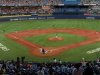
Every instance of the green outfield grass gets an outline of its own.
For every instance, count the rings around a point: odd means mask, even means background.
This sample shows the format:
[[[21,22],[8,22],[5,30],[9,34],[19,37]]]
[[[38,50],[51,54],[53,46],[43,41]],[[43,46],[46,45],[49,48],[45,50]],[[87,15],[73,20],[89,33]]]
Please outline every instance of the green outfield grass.
[[[72,61],[76,62],[81,60],[83,57],[87,60],[93,60],[97,58],[100,54],[100,52],[91,54],[87,54],[86,52],[90,50],[97,49],[95,48],[100,48],[100,42],[98,42],[91,44],[83,46],[78,48],[72,49],[68,51],[66,51],[57,56],[48,58],[42,58],[36,57],[32,55],[30,55],[28,48],[12,40],[5,37],[5,34],[17,31],[29,30],[36,29],[40,29],[57,28],[77,28],[81,29],[90,30],[100,31],[100,20],[82,20],[84,19],[79,20],[75,19],[76,20],[71,19],[71,20],[64,19],[61,19],[57,20],[35,20],[21,21],[5,22],[0,22],[0,43],[1,43],[6,46],[6,47],[10,49],[9,51],[2,51],[4,50],[0,49],[0,59],[9,60],[14,59],[14,61],[16,57],[26,56],[26,60],[33,61],[41,62],[45,61],[50,62],[48,61],[52,61],[53,58],[61,59],[63,61]],[[41,36],[42,38],[46,38],[45,35]],[[39,36],[35,36],[38,37],[36,42],[38,42]],[[31,40],[31,39],[33,40],[31,36],[30,38],[27,39]],[[66,37],[70,35],[64,35]],[[69,41],[67,42],[71,43],[71,41]],[[77,39],[79,42],[80,40],[79,38],[79,40]],[[42,41],[40,40],[39,40],[40,42]],[[46,44],[49,45],[49,44],[50,43]],[[59,42],[58,46],[60,44]],[[76,37],[78,36],[73,36]],[[35,38],[34,36],[33,38]],[[67,39],[65,40],[67,41]],[[75,41],[74,39],[73,41]]]

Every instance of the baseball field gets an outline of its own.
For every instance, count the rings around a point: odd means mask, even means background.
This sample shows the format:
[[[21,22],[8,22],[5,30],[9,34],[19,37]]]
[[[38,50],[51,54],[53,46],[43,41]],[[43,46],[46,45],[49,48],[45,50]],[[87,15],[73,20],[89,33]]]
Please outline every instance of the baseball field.
[[[51,20],[30,20],[22,21],[4,22],[0,22],[0,59],[7,60],[12,60],[10,59],[16,60],[16,57],[21,57],[25,56],[27,61],[42,62],[51,62],[55,57],[58,61],[59,60],[67,62],[67,61],[74,62],[78,62],[82,60],[82,58],[86,58],[84,59],[88,61],[90,60],[94,60],[99,57],[100,57],[100,21],[98,20],[93,20],[75,19],[55,19]],[[45,54],[44,55],[41,51],[41,47],[42,48],[45,50]]]

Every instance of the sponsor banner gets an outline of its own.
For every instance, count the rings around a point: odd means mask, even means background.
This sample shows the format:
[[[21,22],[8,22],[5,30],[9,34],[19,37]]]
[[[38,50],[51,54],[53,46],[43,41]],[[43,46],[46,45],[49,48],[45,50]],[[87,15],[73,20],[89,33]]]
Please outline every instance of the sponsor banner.
[[[0,22],[9,21],[16,21],[25,20],[29,20],[42,19],[100,19],[100,16],[93,16],[79,15],[59,15],[45,16],[41,16],[33,15],[31,16],[27,17],[29,16],[23,17],[8,17],[0,18]]]

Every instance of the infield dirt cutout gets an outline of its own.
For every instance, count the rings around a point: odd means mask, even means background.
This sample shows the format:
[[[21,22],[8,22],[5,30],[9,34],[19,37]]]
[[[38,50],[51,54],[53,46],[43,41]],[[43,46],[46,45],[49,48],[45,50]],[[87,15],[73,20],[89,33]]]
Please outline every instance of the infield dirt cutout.
[[[6,34],[6,38],[7,37],[14,40],[15,41],[20,43],[29,48],[31,54],[35,56],[42,57],[49,57],[57,55],[65,51],[65,50],[69,50],[75,48],[85,45],[90,44],[95,42],[100,41],[100,32],[95,31],[91,30],[85,30],[70,28],[72,29],[65,28],[61,28],[63,29],[39,29],[39,30],[37,29],[33,30],[29,30],[17,32],[13,32],[13,33]],[[35,43],[30,42],[22,38],[25,37],[36,36],[42,34],[47,34],[49,33],[67,33],[81,36],[89,38],[89,39],[78,43],[70,44],[72,45],[67,45],[56,47],[43,47]],[[49,39],[48,42],[49,40],[53,41],[53,40],[55,41],[60,40],[60,41],[64,39],[62,38],[57,37],[59,38],[54,38],[50,37],[52,38],[47,38]],[[47,53],[43,54],[40,52],[40,48],[44,48],[45,49]]]

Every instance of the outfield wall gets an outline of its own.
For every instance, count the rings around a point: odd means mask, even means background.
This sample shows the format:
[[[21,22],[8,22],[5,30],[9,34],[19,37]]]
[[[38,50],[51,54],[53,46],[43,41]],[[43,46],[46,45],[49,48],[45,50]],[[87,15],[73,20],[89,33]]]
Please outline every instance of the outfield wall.
[[[33,16],[29,16],[17,17],[10,17],[0,18],[0,22],[9,21],[17,21],[24,20],[28,20],[41,19],[100,19],[100,16],[91,16],[77,15],[57,15],[47,16],[43,16],[31,15]]]

